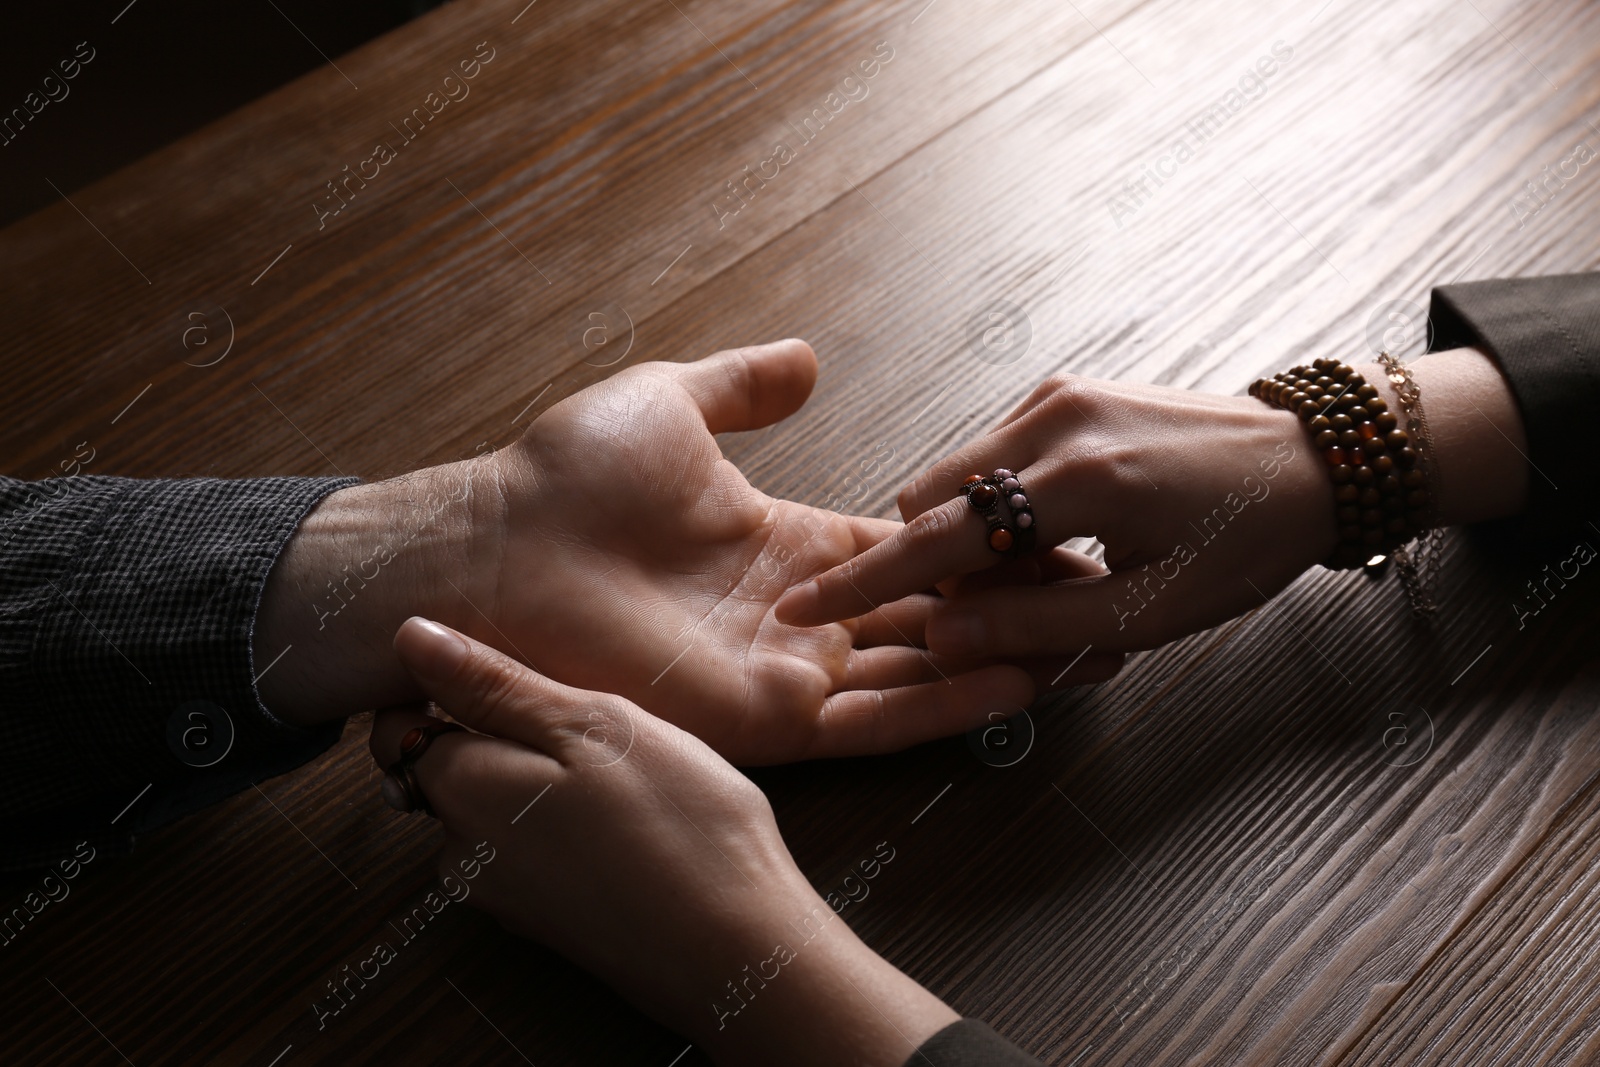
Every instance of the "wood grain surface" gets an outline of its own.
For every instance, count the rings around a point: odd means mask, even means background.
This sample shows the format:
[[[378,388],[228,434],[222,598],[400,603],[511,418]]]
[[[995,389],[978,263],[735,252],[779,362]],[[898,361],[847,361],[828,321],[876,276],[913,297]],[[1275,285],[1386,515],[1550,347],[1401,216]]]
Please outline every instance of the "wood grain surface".
[[[1587,167],[1535,211],[1523,193],[1581,144],[1600,149],[1600,8],[1574,0],[1314,0],[891,2],[457,0],[0,232],[6,472],[41,477],[88,439],[96,472],[136,475],[391,474],[507,441],[549,404],[622,366],[795,334],[813,342],[824,368],[813,402],[781,427],[726,439],[727,452],[768,492],[890,515],[898,487],[1059,370],[1230,393],[1305,354],[1363,354],[1390,301],[1420,318],[1430,286],[1454,280],[1600,269],[1600,179]],[[1241,620],[1134,659],[1120,678],[1034,708],[1035,742],[1014,766],[986,766],[960,738],[889,757],[783,767],[758,773],[801,868],[826,892],[885,841],[896,856],[844,915],[869,943],[966,1014],[978,1015],[1049,1064],[1583,1064],[1600,1058],[1600,764],[1595,589],[1575,588],[1521,629],[1512,605],[1531,574],[1452,537],[1436,623],[1414,625],[1396,583],[1316,571]],[[705,1059],[573,967],[451,906],[322,1029],[310,1005],[422,897],[438,831],[383,807],[358,720],[329,756],[145,839],[130,858],[97,862],[3,952],[5,1063],[689,1065]],[[997,300],[1014,305],[1029,342],[1002,363],[968,340]],[[406,138],[400,126],[460,61],[493,53],[459,98]],[[846,76],[879,55],[877,74],[811,138],[802,125]],[[382,143],[400,147],[345,204],[327,190]],[[783,141],[791,158],[731,201],[727,184],[759,170]],[[869,479],[859,464],[886,444],[894,458]],[[1242,76],[1264,68],[1250,96],[1227,106]]]

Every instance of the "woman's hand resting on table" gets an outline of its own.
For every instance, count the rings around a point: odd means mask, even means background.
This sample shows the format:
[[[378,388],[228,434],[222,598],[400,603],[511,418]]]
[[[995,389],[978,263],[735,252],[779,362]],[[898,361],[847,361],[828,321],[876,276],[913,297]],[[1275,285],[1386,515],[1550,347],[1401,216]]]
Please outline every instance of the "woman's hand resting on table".
[[[412,618],[395,637],[395,648],[425,694],[474,733],[445,733],[415,762],[415,777],[447,831],[440,872],[483,858],[469,899],[517,934],[542,942],[598,976],[651,1016],[682,1033],[723,1064],[832,1065],[844,1062],[899,1067],[925,1039],[958,1018],[951,1009],[867,948],[820,898],[793,863],[762,792],[699,740],[616,696],[573,689],[537,674],[497,651],[431,622]],[[371,750],[381,767],[393,764],[408,729],[434,721],[417,711],[380,711],[371,734]]]
[[[383,635],[419,611],[523,658],[545,674],[570,684],[617,693],[703,739],[731,761],[754,764],[895,750],[1007,717],[1032,702],[1036,678],[1049,685],[1068,663],[1048,655],[1016,666],[931,656],[921,648],[923,625],[938,598],[911,594],[875,613],[868,606],[814,630],[775,621],[771,607],[786,589],[863,551],[900,527],[775,499],[753,487],[720,452],[714,434],[769,426],[800,408],[812,389],[818,366],[805,342],[787,341],[722,353],[690,364],[650,363],[632,367],[551,407],[514,444],[491,455],[335,493],[309,515],[268,584],[255,643],[262,663],[290,643],[296,647],[261,683],[267,708],[300,721],[415,699]],[[321,584],[364,556],[387,527],[418,529],[417,500],[443,501],[391,566],[402,572],[351,589],[350,610],[359,617],[313,618],[311,601],[337,607]],[[1059,684],[1102,680],[1121,667],[1120,655],[1085,657]],[[1083,556],[1063,555],[1058,564],[1069,575],[1097,573],[1099,567]],[[302,601],[286,593],[309,585]]]
[[[899,495],[906,526],[862,555],[787,593],[775,610],[778,620],[809,626],[855,615],[940,582],[950,598],[925,626],[929,649],[950,656],[1043,656],[1150,648],[1222,622],[1268,600],[1308,567],[1328,557],[1336,543],[1332,486],[1324,462],[1295,415],[1252,398],[1060,376],[1046,381],[995,430],[943,459]],[[1412,364],[1435,443],[1435,495],[1445,524],[1513,514],[1521,508],[1527,479],[1521,421],[1507,385],[1488,358],[1469,348],[1424,357]],[[1049,571],[1069,537],[1095,537],[1103,544],[1110,574],[993,589],[990,570],[998,558],[987,546],[983,524],[957,492],[965,477],[1001,468],[1018,472],[1040,531],[1034,563]],[[1398,412],[1398,401],[1378,367],[1360,368]],[[1031,564],[1012,560],[1000,570],[1016,571]]]

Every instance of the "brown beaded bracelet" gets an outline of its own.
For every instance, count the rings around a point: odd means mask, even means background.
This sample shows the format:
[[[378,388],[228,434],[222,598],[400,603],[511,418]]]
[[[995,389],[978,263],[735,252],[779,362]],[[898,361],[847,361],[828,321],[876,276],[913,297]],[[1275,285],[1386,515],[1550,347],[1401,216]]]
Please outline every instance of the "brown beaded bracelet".
[[[1299,365],[1270,379],[1260,379],[1251,385],[1249,394],[1297,414],[1324,455],[1334,484],[1339,544],[1324,565],[1336,569],[1360,568],[1371,556],[1389,553],[1429,528],[1431,503],[1415,443],[1373,385],[1347,364],[1331,359],[1317,359],[1309,366]]]

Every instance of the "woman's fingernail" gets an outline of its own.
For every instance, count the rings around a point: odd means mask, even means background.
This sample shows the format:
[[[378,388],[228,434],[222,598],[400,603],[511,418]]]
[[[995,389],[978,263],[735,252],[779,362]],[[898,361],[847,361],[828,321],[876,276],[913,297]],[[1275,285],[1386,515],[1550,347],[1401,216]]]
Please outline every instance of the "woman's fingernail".
[[[405,644],[405,656],[409,666],[416,671],[438,678],[452,677],[466,659],[470,650],[464,637],[455,631],[436,622],[420,617],[413,617],[410,621],[413,633],[417,635]]]
[[[795,619],[804,617],[816,608],[821,596],[820,586],[813,580],[792,588],[782,595],[774,606],[774,615],[780,623],[790,624]]]
[[[987,628],[984,618],[975,612],[953,608],[936,614],[927,622],[926,637],[931,650],[947,654],[966,654],[984,650],[987,639]]]

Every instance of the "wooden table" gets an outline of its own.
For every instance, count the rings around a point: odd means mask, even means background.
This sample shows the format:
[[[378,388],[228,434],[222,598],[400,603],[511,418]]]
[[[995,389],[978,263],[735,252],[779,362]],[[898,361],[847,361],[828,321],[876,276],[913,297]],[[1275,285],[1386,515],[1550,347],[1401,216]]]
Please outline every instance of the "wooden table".
[[[1230,392],[1301,353],[1363,353],[1388,301],[1419,316],[1430,286],[1455,279],[1600,269],[1600,171],[1587,167],[1541,204],[1525,192],[1584,143],[1600,149],[1600,9],[1581,3],[1182,0],[677,2],[458,0],[1,233],[5,378],[0,436],[8,472],[41,477],[87,439],[95,472],[137,475],[390,474],[505,442],[549,404],[625,365],[795,334],[813,342],[825,368],[812,404],[781,428],[728,440],[729,453],[765,489],[812,502],[842,492],[870,513],[890,513],[898,485],[999,416],[1053,370]],[[979,1015],[1050,1064],[1589,1063],[1600,1057],[1600,745],[1592,588],[1572,590],[1520,630],[1513,604],[1533,574],[1494,565],[1459,537],[1448,555],[1439,621],[1413,626],[1395,582],[1316,572],[1244,619],[1133,660],[1119,679],[1033,710],[1034,746],[1012,767],[986,766],[960,738],[887,758],[788,767],[760,774],[801,867],[826,891],[885,841],[896,856],[844,915],[879,950],[965,1013]],[[438,832],[383,808],[358,722],[331,756],[146,839],[132,857],[94,866],[5,952],[0,1059],[20,1063],[694,1064],[701,1057],[575,969],[462,908],[451,908],[322,1030],[310,1005],[423,894]],[[998,300],[1025,315],[1030,342],[999,359],[968,336]],[[476,53],[490,57],[435,115],[449,72]],[[894,459],[863,482],[859,461],[887,449]]]

